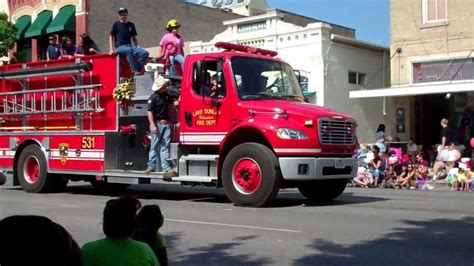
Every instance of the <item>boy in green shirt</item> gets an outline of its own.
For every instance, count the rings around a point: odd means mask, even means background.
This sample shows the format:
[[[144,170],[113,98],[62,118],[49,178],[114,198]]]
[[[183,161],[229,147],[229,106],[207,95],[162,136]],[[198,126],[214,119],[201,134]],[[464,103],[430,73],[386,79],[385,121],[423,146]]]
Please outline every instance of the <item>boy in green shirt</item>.
[[[140,202],[136,199],[128,197],[121,197],[121,198],[107,201],[103,216],[103,228],[106,238],[87,243],[83,247],[83,258],[84,266],[127,266],[131,265],[138,266],[158,266],[159,264],[155,255],[152,250],[147,244],[136,241],[131,238],[135,231],[136,227],[136,213],[140,206]]]
[[[160,209],[158,205],[145,205],[140,211],[137,216],[138,224],[138,229],[135,234],[133,238],[137,240],[148,244],[152,249],[158,259],[161,266],[168,266],[168,260],[166,246],[166,242],[165,238],[158,230],[162,227],[164,222],[164,218]]]

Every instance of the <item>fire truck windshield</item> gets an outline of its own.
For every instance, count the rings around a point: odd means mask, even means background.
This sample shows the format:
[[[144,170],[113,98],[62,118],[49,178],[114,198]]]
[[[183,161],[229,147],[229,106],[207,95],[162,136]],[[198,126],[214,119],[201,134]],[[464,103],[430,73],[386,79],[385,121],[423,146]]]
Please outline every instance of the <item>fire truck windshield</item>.
[[[303,101],[304,98],[297,79],[293,70],[288,64],[277,61],[258,58],[253,58],[237,56],[232,58],[232,68],[235,82],[240,99],[245,100],[268,99],[278,99],[295,101]]]

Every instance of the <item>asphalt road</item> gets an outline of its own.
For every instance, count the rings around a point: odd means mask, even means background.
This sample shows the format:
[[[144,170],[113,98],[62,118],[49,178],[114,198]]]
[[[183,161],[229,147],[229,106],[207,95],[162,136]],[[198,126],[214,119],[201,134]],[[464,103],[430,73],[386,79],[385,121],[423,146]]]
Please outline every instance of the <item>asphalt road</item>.
[[[173,185],[132,186],[127,192],[137,194],[144,204],[160,204],[166,219],[162,232],[167,236],[169,258],[173,265],[364,265],[474,265],[474,192],[393,190],[348,188],[344,194],[331,204],[317,205],[309,203],[295,190],[283,190],[272,207],[259,209],[235,207],[228,201],[222,190],[203,188],[192,188]],[[103,237],[101,230],[101,217],[105,202],[115,195],[99,195],[85,183],[75,184],[64,194],[27,194],[20,189],[7,186],[0,188],[0,218],[15,214],[37,214],[47,216],[63,225],[80,244]]]

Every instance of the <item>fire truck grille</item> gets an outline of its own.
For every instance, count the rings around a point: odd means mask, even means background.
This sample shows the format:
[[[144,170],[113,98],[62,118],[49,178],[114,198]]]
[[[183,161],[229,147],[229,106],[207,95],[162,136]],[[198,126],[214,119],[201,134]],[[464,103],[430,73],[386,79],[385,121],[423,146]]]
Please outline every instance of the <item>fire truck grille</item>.
[[[323,119],[319,119],[319,135],[321,144],[338,144],[342,145],[347,144],[354,144],[356,140],[356,125],[355,121],[351,120],[339,120]]]

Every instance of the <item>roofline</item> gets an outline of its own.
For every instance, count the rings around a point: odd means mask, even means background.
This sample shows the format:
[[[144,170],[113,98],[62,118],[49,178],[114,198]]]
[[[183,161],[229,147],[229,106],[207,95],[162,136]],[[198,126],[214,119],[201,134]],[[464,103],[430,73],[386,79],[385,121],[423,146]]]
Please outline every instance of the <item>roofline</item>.
[[[303,18],[307,19],[312,20],[315,22],[320,22],[328,24],[332,26],[336,26],[342,28],[344,28],[350,30],[356,31],[356,29],[329,22],[313,18],[306,16],[291,12],[279,9],[272,9],[270,10],[275,10],[279,12],[294,15]]]
[[[266,12],[263,14],[252,16],[244,16],[241,18],[234,19],[225,21],[223,23],[224,26],[232,25],[240,23],[251,22],[275,17],[284,18],[285,14],[292,15],[307,19],[312,21],[312,23],[323,23],[327,24],[331,26],[334,26],[347,29],[355,32],[356,30],[352,28],[347,27],[336,24],[321,20],[305,16],[279,9],[269,9],[263,12]]]
[[[394,86],[386,88],[359,90],[350,91],[349,96],[351,99],[358,98],[366,98],[389,97],[394,97],[415,96],[419,95],[440,94],[452,93],[465,92],[469,92],[474,91],[474,80],[464,80],[466,81],[452,82],[440,82],[433,84],[415,84],[399,86]]]
[[[347,37],[336,34],[331,34],[331,40],[334,42],[352,46],[360,48],[373,50],[377,51],[388,52],[390,51],[390,48],[388,47],[376,44]]]
[[[230,14],[232,14],[236,16],[239,16],[243,18],[247,17],[233,12],[228,9],[220,8],[216,8],[203,5],[198,4],[198,3],[183,1],[181,1],[181,3],[189,5],[191,5],[202,8],[215,10],[219,12]]]
[[[232,25],[240,23],[258,21],[256,20],[261,20],[269,18],[278,17],[283,17],[282,14],[277,13],[279,12],[267,12],[270,11],[275,11],[273,10],[269,10],[264,13],[264,14],[253,16],[243,16],[240,18],[238,18],[230,20],[223,21],[223,25],[225,26]]]

